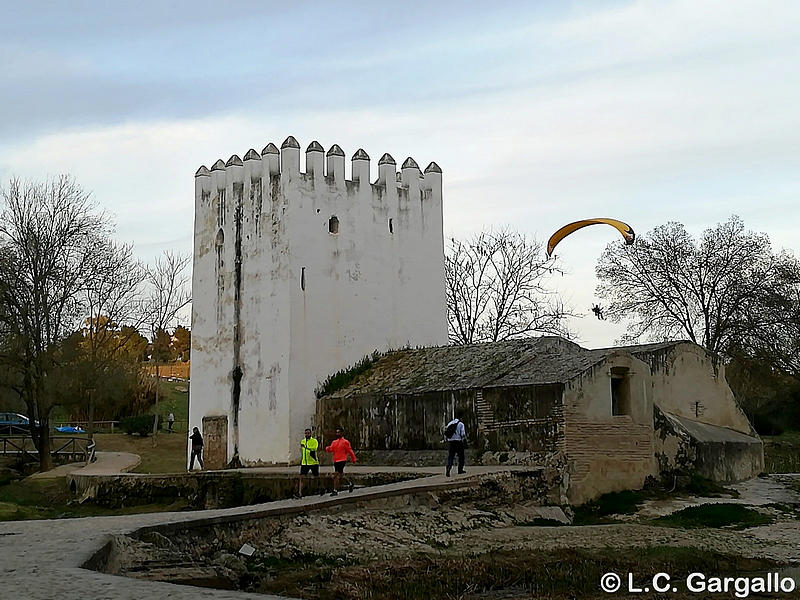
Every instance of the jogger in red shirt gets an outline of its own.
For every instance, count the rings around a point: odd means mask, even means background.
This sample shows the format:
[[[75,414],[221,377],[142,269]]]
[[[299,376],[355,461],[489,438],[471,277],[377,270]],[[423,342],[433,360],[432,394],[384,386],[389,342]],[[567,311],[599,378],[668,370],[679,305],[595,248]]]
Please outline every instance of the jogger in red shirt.
[[[348,440],[343,437],[343,429],[337,428],[335,433],[337,438],[329,445],[325,448],[326,452],[333,453],[333,462],[335,471],[334,475],[332,496],[338,495],[339,484],[343,475],[345,464],[346,466],[348,455],[354,464],[357,462],[356,457]],[[353,492],[353,484],[349,481],[349,491]]]

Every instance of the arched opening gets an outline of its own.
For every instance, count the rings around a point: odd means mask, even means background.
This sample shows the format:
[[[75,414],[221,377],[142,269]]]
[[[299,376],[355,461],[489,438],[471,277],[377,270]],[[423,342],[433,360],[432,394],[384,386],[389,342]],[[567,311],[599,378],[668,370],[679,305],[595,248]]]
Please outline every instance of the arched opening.
[[[390,218],[388,220],[388,226],[389,232],[393,234],[393,220],[394,219]]]
[[[338,234],[339,230],[339,219],[335,216],[331,216],[329,220],[329,234]]]
[[[611,370],[611,387],[612,415],[631,415],[630,381],[629,369],[625,367],[613,367]]]

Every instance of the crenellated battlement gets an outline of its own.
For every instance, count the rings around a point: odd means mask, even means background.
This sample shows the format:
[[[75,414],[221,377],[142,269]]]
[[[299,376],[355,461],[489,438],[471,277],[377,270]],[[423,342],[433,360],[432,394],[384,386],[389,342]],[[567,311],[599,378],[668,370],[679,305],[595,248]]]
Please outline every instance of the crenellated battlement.
[[[301,170],[301,146],[293,136],[288,136],[279,149],[272,141],[259,153],[253,148],[246,152],[243,160],[235,153],[227,161],[220,159],[214,162],[210,171],[204,164],[197,171],[194,177],[211,177],[214,171],[226,171],[228,180],[242,183],[245,172],[238,169],[252,162],[247,171],[251,178],[276,175],[287,178],[300,176],[327,180],[344,185],[348,182],[352,184],[370,180],[370,156],[362,149],[358,149],[351,157],[350,178],[346,178],[345,151],[337,144],[333,144],[326,153],[322,145],[314,139],[305,150],[305,171]],[[418,187],[423,190],[441,186],[441,170],[435,162],[431,162],[423,172],[413,158],[407,157],[398,174],[395,159],[388,153],[384,153],[378,162],[378,177],[372,184],[384,186],[389,182],[395,182],[398,187]]]

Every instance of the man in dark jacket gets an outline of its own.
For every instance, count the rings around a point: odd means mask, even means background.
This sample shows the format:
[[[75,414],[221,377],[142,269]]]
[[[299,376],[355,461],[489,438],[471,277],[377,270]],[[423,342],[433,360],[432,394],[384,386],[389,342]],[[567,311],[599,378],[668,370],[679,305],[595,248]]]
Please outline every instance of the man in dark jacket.
[[[454,458],[458,456],[458,473],[463,474],[466,472],[464,468],[465,464],[465,453],[464,449],[466,440],[466,433],[464,425],[460,419],[458,414],[453,420],[449,422],[445,431],[445,436],[448,443],[448,455],[446,469],[446,476],[450,477],[452,467],[454,463]]]
[[[193,433],[189,436],[192,443],[189,471],[193,469],[194,461],[196,457],[202,470],[204,467],[202,456],[203,444],[203,439],[197,427],[193,427]]]

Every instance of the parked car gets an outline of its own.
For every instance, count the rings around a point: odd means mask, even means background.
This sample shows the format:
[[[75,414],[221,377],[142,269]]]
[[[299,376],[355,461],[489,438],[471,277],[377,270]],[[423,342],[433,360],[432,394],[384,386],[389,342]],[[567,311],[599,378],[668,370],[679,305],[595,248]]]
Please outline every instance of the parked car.
[[[30,432],[29,425],[29,420],[26,416],[16,413],[0,413],[0,434],[8,434],[12,435],[27,434]]]

